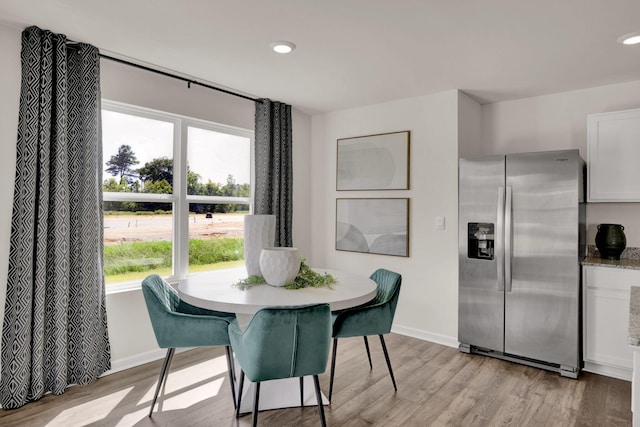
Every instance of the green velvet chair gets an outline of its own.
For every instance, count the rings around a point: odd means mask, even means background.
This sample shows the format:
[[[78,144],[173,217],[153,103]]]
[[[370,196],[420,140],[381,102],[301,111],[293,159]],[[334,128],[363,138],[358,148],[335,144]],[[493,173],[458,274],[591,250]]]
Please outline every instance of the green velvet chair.
[[[402,278],[400,274],[384,269],[378,269],[370,277],[377,285],[377,295],[372,301],[360,306],[336,312],[332,315],[333,321],[333,345],[330,378],[329,401],[332,395],[338,339],[349,337],[363,336],[371,370],[372,365],[367,335],[378,335],[380,340],[394,388],[397,392],[397,388],[383,335],[390,332],[399,296]]]
[[[237,360],[241,368],[236,416],[240,417],[241,398],[245,375],[255,384],[255,391],[253,411],[253,426],[257,425],[259,403],[260,383],[269,380],[300,377],[301,404],[302,402],[302,380],[304,376],[313,375],[318,408],[322,426],[326,426],[318,376],[325,371],[327,363],[331,338],[331,317],[329,304],[319,304],[293,307],[275,307],[262,309],[257,312],[243,332],[236,324],[230,324],[228,328],[230,341]]]
[[[160,374],[149,414],[151,416],[160,390],[166,381],[168,371],[176,348],[190,347],[225,346],[232,397],[235,405],[235,389],[232,354],[227,329],[230,324],[238,324],[234,314],[209,310],[193,306],[181,300],[176,291],[159,276],[154,274],[144,279],[142,283],[142,290],[157,342],[160,348],[168,348]]]

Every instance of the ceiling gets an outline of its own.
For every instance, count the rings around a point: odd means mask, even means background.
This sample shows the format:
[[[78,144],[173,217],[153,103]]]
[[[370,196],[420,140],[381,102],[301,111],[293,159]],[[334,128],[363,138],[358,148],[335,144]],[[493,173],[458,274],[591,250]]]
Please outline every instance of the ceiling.
[[[184,0],[1,0],[0,5],[0,22],[20,29],[32,25],[66,34],[70,39],[94,44],[104,53],[158,66],[246,94],[285,102],[311,114],[326,112],[455,89],[462,89],[483,104],[597,86],[640,80],[640,45],[624,46],[615,41],[622,35],[640,30],[640,0],[331,0]],[[269,50],[269,42],[282,39],[294,42],[298,48],[289,55],[276,54]]]

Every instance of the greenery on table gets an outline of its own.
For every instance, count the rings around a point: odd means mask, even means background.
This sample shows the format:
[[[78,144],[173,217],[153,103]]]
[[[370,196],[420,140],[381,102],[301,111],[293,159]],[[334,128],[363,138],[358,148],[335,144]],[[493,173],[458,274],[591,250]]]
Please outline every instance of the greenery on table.
[[[241,290],[245,290],[250,288],[254,286],[263,285],[267,283],[262,276],[256,275],[252,275],[247,278],[239,281],[232,285],[235,286],[241,289]]]
[[[285,285],[284,288],[291,290],[309,287],[326,287],[332,290],[332,285],[336,283],[336,279],[331,275],[327,273],[322,274],[314,271],[304,261],[301,261],[300,270],[293,282]],[[267,283],[262,276],[253,275],[234,284],[236,286],[243,290],[245,290],[258,285],[262,285]]]
[[[298,289],[308,287],[326,287],[332,290],[332,285],[336,283],[336,279],[331,275],[327,273],[322,274],[314,271],[303,260],[301,263],[300,270],[293,283],[283,286],[287,289]]]

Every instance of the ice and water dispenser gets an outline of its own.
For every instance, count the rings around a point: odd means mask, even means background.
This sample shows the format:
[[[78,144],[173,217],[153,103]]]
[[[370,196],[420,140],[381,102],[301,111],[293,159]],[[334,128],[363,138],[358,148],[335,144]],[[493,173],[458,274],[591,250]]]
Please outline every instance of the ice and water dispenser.
[[[468,258],[492,260],[494,259],[494,224],[490,223],[468,223]]]

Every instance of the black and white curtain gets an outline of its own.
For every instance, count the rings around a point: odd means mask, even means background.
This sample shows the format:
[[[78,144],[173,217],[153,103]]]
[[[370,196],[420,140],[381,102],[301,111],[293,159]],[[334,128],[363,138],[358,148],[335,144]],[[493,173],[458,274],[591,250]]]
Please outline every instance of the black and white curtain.
[[[254,214],[273,214],[276,218],[276,246],[292,246],[292,200],[293,196],[292,133],[291,106],[286,104],[265,99],[256,100],[255,125],[255,173]]]
[[[22,33],[22,81],[19,115],[16,171],[6,301],[2,334],[0,402],[4,408],[16,408],[49,392],[60,395],[68,385],[89,383],[110,368],[110,352],[105,305],[102,242],[102,156],[100,119],[99,52],[95,47],[85,44],[70,44],[64,36],[30,26]]]

